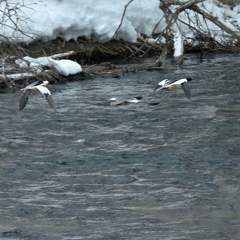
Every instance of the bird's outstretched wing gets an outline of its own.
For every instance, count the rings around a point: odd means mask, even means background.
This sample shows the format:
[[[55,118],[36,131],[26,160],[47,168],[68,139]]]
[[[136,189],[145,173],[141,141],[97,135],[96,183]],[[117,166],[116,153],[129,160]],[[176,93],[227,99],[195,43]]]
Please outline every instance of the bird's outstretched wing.
[[[36,85],[37,85],[42,81],[36,81],[28,85],[24,88],[21,90],[26,90],[30,89]]]
[[[31,93],[31,91],[24,91],[22,96],[19,102],[19,109],[20,111],[23,110],[27,103],[29,98],[29,96]]]
[[[53,101],[51,96],[51,92],[48,90],[49,89],[43,86],[35,86],[45,97],[50,106],[50,107],[54,109],[55,112],[56,110],[56,109]]]
[[[164,86],[168,84],[170,81],[171,80],[165,79],[161,81],[160,81],[156,87],[155,86],[154,93],[157,89],[161,88],[160,89],[164,88]]]
[[[181,85],[186,95],[190,100],[191,98],[191,94],[188,82],[183,82]]]

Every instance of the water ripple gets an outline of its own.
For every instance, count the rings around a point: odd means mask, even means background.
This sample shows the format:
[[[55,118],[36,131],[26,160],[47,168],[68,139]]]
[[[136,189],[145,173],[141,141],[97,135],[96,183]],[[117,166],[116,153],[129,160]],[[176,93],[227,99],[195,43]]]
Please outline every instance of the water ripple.
[[[58,112],[53,112],[41,95],[32,95],[28,104],[22,112],[18,112],[18,103],[21,93],[0,94],[1,103],[0,177],[0,237],[10,239],[172,239],[240,239],[240,212],[239,169],[240,139],[239,120],[240,113],[239,80],[239,54],[210,54],[200,61],[196,55],[187,55],[183,65],[175,70],[145,71],[125,75],[120,79],[100,77],[93,80],[74,82],[63,85],[57,85],[51,88]],[[160,80],[166,78],[173,79],[180,78],[191,75],[195,78],[190,84],[193,99],[188,100],[181,89],[175,92],[158,92],[153,95],[153,89]],[[143,96],[141,103],[122,106],[110,105],[109,98],[116,97],[128,100],[139,95]],[[153,102],[159,105],[148,105]]]

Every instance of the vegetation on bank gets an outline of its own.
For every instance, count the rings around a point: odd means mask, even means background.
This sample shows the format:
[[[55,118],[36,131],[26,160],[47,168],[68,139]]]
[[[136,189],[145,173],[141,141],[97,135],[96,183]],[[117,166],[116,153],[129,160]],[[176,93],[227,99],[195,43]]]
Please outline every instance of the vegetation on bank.
[[[122,40],[115,40],[113,35],[112,39],[105,43],[101,43],[85,37],[80,37],[76,40],[71,40],[67,42],[60,38],[45,43],[33,40],[29,45],[22,43],[13,43],[10,38],[0,35],[2,40],[0,57],[1,61],[0,66],[0,88],[18,88],[38,78],[45,79],[54,78],[61,82],[79,79],[85,79],[99,74],[110,73],[116,78],[125,72],[134,71],[141,69],[162,69],[170,66],[164,63],[167,55],[172,56],[175,65],[180,64],[185,52],[199,52],[201,57],[204,52],[215,51],[229,51],[231,52],[240,50],[240,36],[239,32],[233,31],[212,15],[195,5],[205,1],[201,0],[194,0],[183,2],[166,0],[160,2],[160,7],[164,13],[164,19],[168,23],[164,30],[160,33],[154,35],[154,29],[151,37],[143,36],[139,37],[136,43],[126,42]],[[21,73],[22,71],[14,61],[18,59],[22,59],[25,55],[35,58],[43,56],[54,56],[59,59],[64,57],[77,62],[82,65],[83,71],[75,76],[61,76],[52,68],[47,68],[41,73],[34,72],[34,69],[30,67],[25,69],[25,72],[32,73],[27,75],[23,74],[13,78],[11,74]],[[212,22],[222,29],[223,33],[221,42],[209,31],[203,31],[200,25],[193,28],[188,22],[182,22],[178,17],[180,13],[187,10],[193,10],[196,14],[196,20],[198,15]],[[21,21],[26,21],[26,19],[18,19],[16,23],[13,17],[13,13],[16,15],[21,8],[18,4],[14,7],[7,4],[8,8],[0,12],[4,17],[9,19],[15,23],[14,26],[16,31],[22,31],[18,27]],[[194,34],[191,44],[185,44],[182,32],[179,22],[187,26]],[[127,6],[134,0],[130,0],[125,7],[120,24],[116,31],[116,33],[121,26]],[[163,44],[161,40],[163,36],[167,41]],[[232,0],[231,5],[240,4]],[[54,55],[60,53],[68,53],[64,55]],[[160,20],[156,26],[162,22]]]

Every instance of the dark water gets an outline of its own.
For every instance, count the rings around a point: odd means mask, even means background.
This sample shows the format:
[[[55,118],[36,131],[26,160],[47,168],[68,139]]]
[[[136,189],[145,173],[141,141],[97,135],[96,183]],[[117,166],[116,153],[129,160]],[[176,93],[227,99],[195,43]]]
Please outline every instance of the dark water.
[[[145,71],[127,75],[119,79],[105,77],[59,85],[51,87],[58,112],[54,113],[40,94],[32,95],[28,105],[22,112],[18,112],[18,101],[21,96],[20,92],[13,94],[1,94],[0,125],[1,129],[0,152],[0,239],[121,239],[240,239],[240,73],[240,54],[221,54],[219,55],[207,55],[203,61],[199,61],[197,55],[188,55],[181,68],[155,72]],[[174,92],[159,92],[153,95],[153,88],[163,78],[175,79],[187,76],[195,77],[191,83],[192,99],[188,100],[181,89]],[[108,99],[112,97],[122,97],[129,99],[141,94],[144,98],[141,103],[124,106],[109,105]],[[159,105],[148,105],[159,100]]]

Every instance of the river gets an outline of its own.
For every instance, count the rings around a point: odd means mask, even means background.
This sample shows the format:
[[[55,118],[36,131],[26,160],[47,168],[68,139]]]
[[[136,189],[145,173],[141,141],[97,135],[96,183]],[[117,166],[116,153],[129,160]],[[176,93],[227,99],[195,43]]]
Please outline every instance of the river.
[[[56,113],[50,108],[40,93],[32,94],[25,109],[19,113],[18,105],[22,92],[0,94],[1,107],[0,114],[1,137],[0,142],[0,239],[43,239],[54,240],[93,239],[162,239],[166,240],[185,239],[240,239],[240,85],[240,54],[206,54],[202,60],[195,54],[188,54],[181,67],[157,71],[142,71],[126,74],[118,79],[106,76],[82,81],[77,81],[49,87],[57,109]],[[182,89],[152,93],[158,81],[166,78],[176,79],[193,76],[194,80],[189,83],[192,95],[191,101],[186,97]],[[109,98],[120,97],[127,100],[139,95],[144,97],[139,103],[121,106],[109,104]]]

